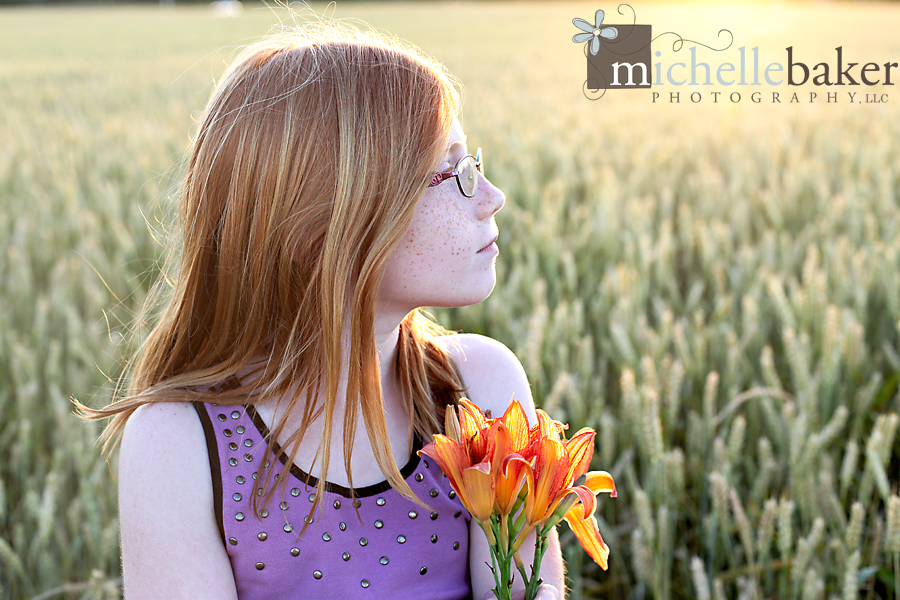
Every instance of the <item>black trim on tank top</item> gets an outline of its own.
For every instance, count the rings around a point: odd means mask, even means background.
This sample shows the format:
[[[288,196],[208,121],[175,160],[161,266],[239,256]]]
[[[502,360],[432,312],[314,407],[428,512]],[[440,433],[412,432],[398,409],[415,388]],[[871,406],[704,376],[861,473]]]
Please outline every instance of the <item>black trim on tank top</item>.
[[[353,489],[325,481],[325,491],[338,494],[346,498],[354,497],[359,498],[371,496],[391,490],[391,484],[387,480],[367,486]],[[421,460],[418,451],[423,447],[418,435],[414,435],[411,454],[407,463],[400,470],[401,476],[405,479],[409,478],[418,466]],[[245,405],[246,411],[258,431],[266,442],[270,436],[270,430],[258,413],[253,405]],[[307,473],[291,462],[290,469],[291,474],[300,481],[311,487],[318,487],[318,478]],[[288,456],[276,441],[273,448],[275,454],[283,465],[288,465]]]
[[[212,423],[205,405],[199,401],[191,402],[197,412],[203,427],[210,465],[215,515],[218,527],[223,543],[226,543],[223,519],[223,487],[218,447]]]

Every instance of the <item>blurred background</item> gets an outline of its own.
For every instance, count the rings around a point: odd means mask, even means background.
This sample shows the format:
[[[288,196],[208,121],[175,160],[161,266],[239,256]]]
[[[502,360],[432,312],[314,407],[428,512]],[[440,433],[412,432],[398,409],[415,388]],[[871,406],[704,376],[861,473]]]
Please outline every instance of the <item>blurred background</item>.
[[[466,85],[462,119],[471,145],[485,148],[488,175],[509,197],[501,214],[497,288],[483,305],[435,313],[450,328],[491,335],[513,348],[527,370],[537,402],[558,419],[599,431],[593,468],[610,470],[618,483],[618,499],[600,498],[597,519],[612,552],[609,571],[602,573],[563,529],[572,598],[900,598],[900,444],[897,438],[900,370],[900,94],[891,86],[840,88],[837,103],[825,103],[826,89],[804,86],[798,103],[788,104],[784,87],[761,86],[762,102],[712,103],[708,91],[736,91],[722,86],[662,88],[656,105],[648,91],[615,91],[593,103],[581,92],[586,73],[584,48],[572,43],[575,16],[592,22],[598,7],[607,11],[605,24],[630,23],[611,3],[341,2],[313,7],[332,16],[358,18],[414,43],[444,62]],[[0,11],[0,577],[0,598],[120,598],[115,456],[107,463],[94,443],[101,428],[75,419],[69,398],[104,406],[129,354],[126,341],[138,307],[159,272],[184,154],[215,80],[239,48],[291,19],[284,10],[250,3],[231,6],[137,4],[4,7]],[[738,61],[737,47],[760,47],[760,64],[786,61],[785,48],[792,45],[808,65],[836,61],[834,47],[842,45],[845,63],[900,61],[900,6],[880,3],[642,3],[633,4],[639,22],[718,48],[723,27],[735,35],[732,49],[697,52],[709,64]],[[689,60],[688,47],[674,53],[671,34],[653,43],[664,65]],[[887,94],[887,103],[859,104],[864,93]],[[680,103],[666,103],[669,91],[682,91]],[[770,102],[771,91],[782,91],[782,104]]]

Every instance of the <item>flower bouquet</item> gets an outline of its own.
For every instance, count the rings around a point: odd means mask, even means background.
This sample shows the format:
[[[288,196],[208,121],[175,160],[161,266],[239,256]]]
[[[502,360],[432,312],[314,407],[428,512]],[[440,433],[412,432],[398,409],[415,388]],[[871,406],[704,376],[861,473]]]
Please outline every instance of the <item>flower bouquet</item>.
[[[467,399],[462,399],[458,408],[448,405],[445,416],[445,435],[436,434],[433,442],[419,451],[437,461],[464,505],[483,530],[489,542],[496,586],[493,591],[498,600],[509,600],[514,579],[513,561],[525,584],[527,600],[533,600],[541,583],[540,568],[542,558],[547,548],[547,535],[563,518],[567,521],[584,549],[606,571],[609,550],[599,534],[597,522],[593,515],[596,504],[595,494],[604,491],[616,496],[615,482],[607,472],[588,472],[596,432],[588,427],[580,430],[570,440],[562,433],[569,427],[552,419],[543,410],[537,409],[537,424],[530,428],[524,411],[517,401],[512,402],[502,417],[492,419]],[[519,550],[532,530],[536,531],[534,556],[530,576],[519,555]]]

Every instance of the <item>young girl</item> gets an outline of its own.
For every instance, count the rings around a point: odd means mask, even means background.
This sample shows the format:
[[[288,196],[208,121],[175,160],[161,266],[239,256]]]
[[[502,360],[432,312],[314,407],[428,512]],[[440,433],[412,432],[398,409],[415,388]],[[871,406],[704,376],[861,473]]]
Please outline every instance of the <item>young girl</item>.
[[[216,88],[201,120],[182,189],[180,269],[164,309],[132,364],[130,394],[89,416],[113,418],[103,436],[108,444],[122,434],[119,467],[120,522],[125,596],[130,600],[146,598],[340,598],[489,599],[494,585],[487,542],[436,465],[415,453],[442,428],[443,408],[464,396],[498,416],[514,396],[535,419],[527,378],[515,356],[499,342],[477,335],[450,335],[419,311],[424,306],[458,307],[483,301],[495,286],[496,215],[506,199],[484,176],[480,149],[473,154],[457,118],[458,96],[450,75],[436,62],[392,40],[348,30],[319,26],[251,46],[235,61]],[[562,563],[555,535],[542,566],[541,599],[562,597]]]

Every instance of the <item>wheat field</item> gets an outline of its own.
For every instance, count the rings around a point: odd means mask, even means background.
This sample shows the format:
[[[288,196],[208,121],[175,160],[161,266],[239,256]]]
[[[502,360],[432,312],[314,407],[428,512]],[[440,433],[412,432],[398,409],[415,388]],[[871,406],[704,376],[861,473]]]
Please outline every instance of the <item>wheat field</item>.
[[[514,350],[526,368],[537,402],[558,419],[599,431],[593,467],[613,472],[619,498],[599,500],[599,526],[612,551],[609,571],[601,573],[567,532],[561,530],[572,598],[779,598],[802,599],[900,598],[900,440],[897,436],[900,372],[900,98],[891,85],[862,90],[889,94],[886,104],[825,103],[825,89],[801,88],[807,98],[796,104],[710,102],[705,86],[703,102],[666,103],[670,86],[655,105],[646,91],[611,92],[595,103],[582,94],[586,62],[571,21],[605,7],[609,24],[627,22],[614,8],[583,3],[344,3],[314,6],[334,16],[359,18],[412,42],[442,60],[466,85],[462,120],[471,145],[485,148],[488,175],[509,197],[501,214],[497,288],[478,306],[434,312],[446,327],[495,336]],[[102,406],[123,366],[136,310],[156,277],[175,200],[172,193],[192,128],[229,56],[286,19],[284,10],[249,4],[238,18],[215,18],[205,7],[103,6],[0,9],[0,567],[0,598],[120,598],[114,455],[107,464],[95,443],[100,427],[74,418],[70,398]],[[837,44],[855,62],[900,60],[900,8],[889,4],[771,3],[634,4],[638,22],[716,47],[722,27],[735,36],[731,50],[702,54],[707,61],[734,60],[736,47],[760,47],[761,62],[784,61],[785,46],[833,62]],[[665,65],[690,59],[672,50],[672,36],[653,43]]]

